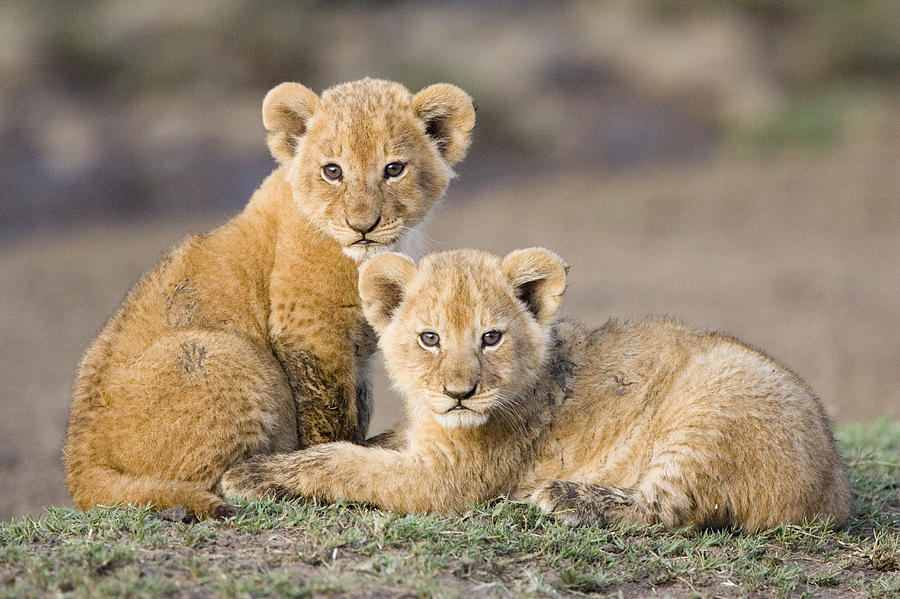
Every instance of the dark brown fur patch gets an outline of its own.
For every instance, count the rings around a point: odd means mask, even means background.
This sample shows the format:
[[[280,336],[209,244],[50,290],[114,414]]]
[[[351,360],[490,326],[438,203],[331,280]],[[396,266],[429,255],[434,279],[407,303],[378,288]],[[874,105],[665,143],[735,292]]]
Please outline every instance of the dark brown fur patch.
[[[556,480],[549,483],[546,490],[549,496],[553,511],[558,513],[567,521],[577,524],[596,523],[602,525],[607,525],[635,518],[637,492],[631,489],[622,489],[611,487],[603,487],[582,482]]]
[[[738,522],[728,505],[718,504],[714,513],[710,515],[701,523],[700,528],[705,529],[718,530],[731,528],[736,526]]]
[[[207,354],[207,350],[203,345],[193,342],[182,342],[179,347],[176,357],[177,363],[184,372],[188,380],[192,384],[198,384],[202,379],[205,383],[208,379],[208,373],[204,363]]]
[[[285,494],[286,489],[274,489],[274,485],[270,481],[272,477],[268,467],[268,459],[259,455],[251,458],[229,471],[228,475],[231,480],[232,485],[242,493],[258,496],[268,496],[274,499],[280,499],[290,496],[289,492]]]
[[[554,328],[551,333],[551,342],[548,354],[546,367],[548,373],[552,378],[557,386],[567,395],[573,391],[572,383],[575,375],[576,365],[571,356],[571,351],[565,346],[557,328]]]
[[[357,443],[363,443],[365,440],[365,436],[368,429],[371,416],[371,409],[372,403],[368,385],[364,381],[358,383],[356,389],[357,427],[352,440]]]
[[[337,440],[354,440],[358,436],[357,393],[355,387],[350,387],[322,367],[320,359],[310,350],[293,347],[287,342],[276,340],[273,344],[273,351],[278,358],[287,377],[294,399],[297,410],[297,429],[301,447]]]
[[[176,328],[187,327],[192,324],[197,303],[197,293],[191,285],[189,280],[185,279],[175,285],[171,293],[166,296],[165,313],[165,320],[167,328]]]
[[[379,447],[396,449],[400,448],[400,440],[395,431],[389,430],[368,438],[361,444],[368,447]]]

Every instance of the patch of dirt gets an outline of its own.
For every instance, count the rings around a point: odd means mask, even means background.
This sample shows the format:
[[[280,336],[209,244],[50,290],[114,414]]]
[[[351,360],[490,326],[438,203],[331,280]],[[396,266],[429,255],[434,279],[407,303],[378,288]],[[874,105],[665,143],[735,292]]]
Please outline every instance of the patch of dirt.
[[[128,580],[165,580],[165,595],[173,597],[211,596],[226,587],[234,595],[315,596],[366,598],[427,596],[426,589],[443,588],[458,596],[508,596],[521,593],[524,586],[539,595],[549,590],[563,598],[597,594],[627,597],[716,597],[767,596],[780,583],[762,578],[751,585],[737,573],[703,571],[683,573],[683,568],[662,567],[645,569],[623,561],[623,565],[606,564],[602,573],[589,564],[568,564],[567,559],[552,567],[541,553],[512,557],[508,567],[477,558],[461,566],[453,561],[437,571],[430,569],[420,577],[409,575],[417,566],[407,563],[396,572],[388,561],[374,557],[371,552],[352,543],[310,551],[306,550],[317,544],[309,538],[322,532],[286,527],[254,533],[233,528],[228,524],[201,522],[187,525],[164,518],[161,527],[153,533],[153,541],[138,541],[132,533],[120,532],[109,547],[124,549],[119,555],[74,562],[77,570],[86,570],[87,580],[78,575],[61,578],[59,590],[81,596],[86,589],[96,589],[108,576],[118,577],[117,587],[126,589]],[[782,582],[797,584],[791,595],[814,589],[816,597],[865,597],[863,586],[881,575],[852,551],[842,548],[826,557],[816,553],[792,552],[784,561],[803,569]],[[64,532],[57,537],[30,544],[29,553],[48,559],[68,543],[77,546],[86,539]],[[0,563],[0,586],[12,587],[19,578],[34,580],[34,572],[27,572],[25,562]],[[378,550],[378,558],[391,556],[400,561],[415,559],[415,539],[393,542]],[[605,584],[592,578],[593,574],[622,574],[620,582]],[[191,543],[184,543],[191,534],[203,537]],[[832,578],[830,584],[822,581],[823,575]]]

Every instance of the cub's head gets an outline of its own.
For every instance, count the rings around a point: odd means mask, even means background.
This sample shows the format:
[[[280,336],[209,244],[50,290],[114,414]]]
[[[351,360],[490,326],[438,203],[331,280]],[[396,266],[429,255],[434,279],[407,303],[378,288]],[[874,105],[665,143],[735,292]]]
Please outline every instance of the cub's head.
[[[387,368],[395,385],[406,395],[409,414],[413,422],[432,417],[445,428],[481,426],[491,418],[511,420],[517,409],[516,398],[525,388],[534,383],[543,360],[551,322],[561,302],[566,280],[566,268],[558,256],[540,247],[515,251],[503,258],[475,250],[461,250],[428,255],[417,265],[404,255],[393,253],[379,255],[361,265],[359,287],[365,315],[377,332]]]
[[[358,262],[393,246],[413,227],[420,222],[446,188],[453,175],[452,165],[462,159],[468,147],[475,116],[472,100],[463,90],[449,84],[434,84],[413,95],[400,84],[382,80],[365,79],[329,88],[320,97],[298,83],[283,83],[268,92],[263,104],[263,119],[271,152],[280,164],[288,166],[287,177],[299,208],[310,221],[340,244],[346,254]]]

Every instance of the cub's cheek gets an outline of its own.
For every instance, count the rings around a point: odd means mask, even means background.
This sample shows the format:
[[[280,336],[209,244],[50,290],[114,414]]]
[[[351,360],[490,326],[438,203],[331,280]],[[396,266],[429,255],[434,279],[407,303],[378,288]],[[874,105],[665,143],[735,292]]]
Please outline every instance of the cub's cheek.
[[[421,351],[418,347],[402,347],[393,346],[392,341],[382,336],[379,344],[389,364],[389,373],[394,385],[408,394],[418,397],[430,397],[432,392],[417,366],[417,361],[406,358],[414,352]]]

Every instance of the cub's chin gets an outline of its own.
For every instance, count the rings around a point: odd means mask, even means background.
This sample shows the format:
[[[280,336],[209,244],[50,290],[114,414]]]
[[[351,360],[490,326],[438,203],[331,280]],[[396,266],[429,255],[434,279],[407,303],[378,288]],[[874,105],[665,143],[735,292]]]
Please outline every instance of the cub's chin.
[[[452,410],[448,412],[440,413],[435,414],[435,418],[439,425],[447,429],[464,428],[474,428],[485,424],[489,418],[488,414],[479,413],[466,409],[464,410]]]
[[[388,244],[372,243],[370,244],[356,244],[348,246],[343,246],[342,250],[345,255],[359,264],[378,254],[389,251],[393,251],[395,243]]]

